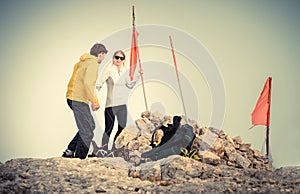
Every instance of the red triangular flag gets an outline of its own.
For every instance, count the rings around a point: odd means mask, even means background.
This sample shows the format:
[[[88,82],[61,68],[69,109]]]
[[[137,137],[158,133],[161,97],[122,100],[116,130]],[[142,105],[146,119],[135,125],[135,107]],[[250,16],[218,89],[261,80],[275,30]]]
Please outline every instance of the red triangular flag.
[[[130,70],[129,75],[132,82],[134,75],[134,73],[136,68],[138,55],[139,50],[138,49],[138,45],[137,41],[138,33],[135,27],[136,26],[133,26],[132,39],[131,47],[130,62]]]
[[[269,78],[267,79],[262,92],[261,93],[254,110],[253,109],[252,116],[252,124],[253,126],[251,128],[256,125],[262,125],[269,126],[270,122],[270,112],[271,94],[271,83],[272,79],[271,77],[267,77]]]

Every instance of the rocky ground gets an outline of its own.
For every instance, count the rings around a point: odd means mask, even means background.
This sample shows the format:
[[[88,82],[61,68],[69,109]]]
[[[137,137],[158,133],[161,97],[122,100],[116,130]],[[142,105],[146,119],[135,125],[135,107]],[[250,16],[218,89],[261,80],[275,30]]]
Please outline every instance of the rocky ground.
[[[22,159],[14,159],[0,165],[0,193],[300,193],[300,167],[286,167],[277,169],[263,170],[238,168],[225,165],[214,166],[185,157],[175,155],[161,160],[144,163],[138,166],[135,166],[119,157],[113,158],[89,158],[84,160],[76,159],[68,159],[59,157],[55,158],[43,159],[26,158]]]
[[[84,160],[72,158],[63,158],[59,157],[46,159],[24,158],[10,160],[0,165],[0,193],[300,193],[300,167],[285,167],[274,169],[270,162],[266,162],[266,157],[258,151],[251,149],[251,144],[242,142],[241,136],[233,138],[221,130],[210,127],[201,127],[194,121],[188,121],[193,130],[195,138],[190,149],[194,150],[193,154],[174,155],[155,161],[142,158],[141,154],[152,149],[150,142],[154,133],[156,141],[163,134],[160,130],[162,125],[172,124],[172,117],[162,115],[158,113],[143,113],[141,118],[136,120],[136,126],[125,128],[116,141],[116,146],[122,150],[115,158],[88,158]],[[183,119],[181,125],[185,124]]]

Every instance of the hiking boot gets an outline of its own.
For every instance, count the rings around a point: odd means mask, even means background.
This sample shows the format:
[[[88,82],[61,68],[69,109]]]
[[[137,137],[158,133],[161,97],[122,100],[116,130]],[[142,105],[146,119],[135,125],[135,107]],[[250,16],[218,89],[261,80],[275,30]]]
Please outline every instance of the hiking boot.
[[[69,158],[74,158],[74,151],[72,151],[68,149],[64,151],[62,157]]]

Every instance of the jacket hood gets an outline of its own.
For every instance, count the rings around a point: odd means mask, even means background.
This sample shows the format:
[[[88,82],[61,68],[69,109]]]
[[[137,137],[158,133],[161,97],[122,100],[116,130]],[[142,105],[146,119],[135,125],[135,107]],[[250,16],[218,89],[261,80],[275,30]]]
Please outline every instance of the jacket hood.
[[[85,53],[81,55],[80,60],[81,61],[83,61],[87,59],[96,59],[96,57],[87,53]]]

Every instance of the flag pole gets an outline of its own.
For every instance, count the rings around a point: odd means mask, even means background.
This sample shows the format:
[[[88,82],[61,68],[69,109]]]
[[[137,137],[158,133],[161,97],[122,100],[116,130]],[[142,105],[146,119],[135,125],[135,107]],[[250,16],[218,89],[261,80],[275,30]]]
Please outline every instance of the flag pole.
[[[267,115],[267,119],[266,134],[266,150],[267,158],[267,162],[270,162],[270,147],[269,142],[270,136],[269,138],[270,134],[270,117],[271,101],[271,96],[272,82],[272,78],[270,77],[268,78],[270,79],[269,86],[268,99],[269,107]]]
[[[269,162],[269,133],[270,129],[268,125],[266,128],[266,152],[267,162]]]
[[[185,120],[188,125],[188,122],[186,110],[184,102],[182,90],[181,86],[180,81],[178,70],[177,63],[176,64],[176,59],[173,45],[172,38],[173,37],[169,36],[170,44],[171,46],[173,59],[176,72],[177,79],[178,83],[181,96],[182,103],[184,111],[185,116]]]
[[[143,73],[140,57],[139,50],[138,46],[137,49],[138,59],[140,71],[139,72],[141,77],[142,85],[144,100],[146,111],[149,111],[147,101],[145,88],[144,81]],[[134,4],[132,7],[132,15],[133,19],[132,21],[133,29],[133,33],[135,33],[135,19]],[[133,41],[137,42],[136,35],[133,36],[135,40]]]

